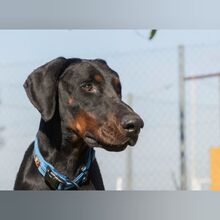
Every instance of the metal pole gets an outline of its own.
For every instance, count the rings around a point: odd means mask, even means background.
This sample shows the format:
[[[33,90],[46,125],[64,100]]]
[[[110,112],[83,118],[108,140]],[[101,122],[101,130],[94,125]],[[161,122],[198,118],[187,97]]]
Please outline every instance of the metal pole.
[[[180,153],[180,189],[182,190],[186,190],[187,188],[187,179],[186,162],[185,135],[185,96],[184,77],[184,71],[185,73],[184,64],[185,60],[184,59],[184,46],[182,45],[181,44],[178,48],[178,52],[179,72],[179,109],[180,129],[180,149],[179,147]]]
[[[190,99],[191,113],[191,149],[190,153],[191,157],[191,188],[189,188],[193,190],[197,190],[200,188],[199,184],[197,180],[196,173],[196,164],[195,160],[196,156],[196,141],[197,132],[196,128],[197,116],[196,111],[197,113],[196,102],[196,85],[194,80],[193,79],[190,83],[190,90],[191,96],[190,94],[191,100]]]
[[[219,132],[220,130],[220,77],[218,77],[219,81]]]
[[[132,150],[130,146],[128,149],[127,147],[126,162],[126,171],[127,169],[126,176],[126,189],[128,190],[132,190]],[[132,107],[133,101],[133,96],[132,94],[128,94],[128,105]]]
[[[198,75],[193,75],[185,77],[184,78],[185,81],[190,80],[196,80],[209,78],[214,77],[220,77],[220,73],[218,72],[216,73],[211,73],[199,75],[197,74]]]

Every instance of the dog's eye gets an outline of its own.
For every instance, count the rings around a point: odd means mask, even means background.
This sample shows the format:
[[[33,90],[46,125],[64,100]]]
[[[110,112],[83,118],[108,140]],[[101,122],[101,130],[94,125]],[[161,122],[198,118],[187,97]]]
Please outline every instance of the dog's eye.
[[[89,92],[96,92],[96,89],[94,85],[92,84],[94,83],[86,83],[82,84],[81,88],[86,91]]]

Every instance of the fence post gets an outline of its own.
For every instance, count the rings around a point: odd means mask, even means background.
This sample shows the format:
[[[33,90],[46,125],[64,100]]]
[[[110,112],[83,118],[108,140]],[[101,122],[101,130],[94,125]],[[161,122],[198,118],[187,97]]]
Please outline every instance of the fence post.
[[[0,125],[0,148],[4,145],[4,141],[2,135],[1,137],[1,133],[4,129],[5,128]],[[0,106],[1,104],[1,98],[0,100]]]
[[[132,161],[133,163],[132,158],[132,151],[131,147],[129,147],[125,150],[127,151],[126,154],[126,172],[127,170],[126,175],[126,189],[128,190],[132,190],[132,165],[133,167]],[[128,94],[128,105],[132,107],[133,101],[133,96],[132,94]]]
[[[182,190],[186,190],[187,188],[187,176],[186,159],[186,155],[185,136],[185,93],[184,76],[185,68],[184,63],[185,65],[184,54],[184,47],[183,45],[179,45],[178,48],[178,56],[179,76],[179,112],[180,128],[179,126],[180,132],[180,148],[179,146],[180,154],[180,189]]]

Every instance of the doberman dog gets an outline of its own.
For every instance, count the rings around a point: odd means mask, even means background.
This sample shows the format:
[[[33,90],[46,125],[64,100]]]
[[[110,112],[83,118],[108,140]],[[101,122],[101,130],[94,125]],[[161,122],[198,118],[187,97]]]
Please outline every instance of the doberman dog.
[[[41,119],[39,129],[36,136],[37,142],[33,142],[26,151],[15,181],[14,190],[41,190],[58,189],[52,184],[64,180],[59,176],[64,176],[71,180],[82,173],[81,167],[85,162],[89,149],[96,147],[100,147],[110,151],[123,151],[128,145],[132,146],[136,144],[140,130],[145,124],[138,114],[133,111],[131,107],[124,103],[121,98],[121,85],[118,74],[110,68],[104,60],[100,59],[91,60],[87,59],[72,58],[68,59],[59,57],[34,70],[28,77],[24,84],[25,91],[30,101],[37,109],[41,114]],[[90,158],[91,162],[85,179],[71,185],[68,189],[90,190],[104,190],[104,185],[97,161]],[[44,171],[45,177],[39,171],[40,163],[49,164],[55,168],[57,172],[50,169]],[[40,159],[35,157],[35,146],[37,149],[44,161],[39,161]],[[64,187],[59,189],[67,189]]]

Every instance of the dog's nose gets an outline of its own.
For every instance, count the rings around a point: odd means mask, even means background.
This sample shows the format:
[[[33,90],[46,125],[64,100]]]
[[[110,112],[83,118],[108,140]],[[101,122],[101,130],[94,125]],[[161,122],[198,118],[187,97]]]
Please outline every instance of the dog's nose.
[[[124,129],[130,134],[132,133],[136,133],[140,131],[141,128],[143,128],[144,124],[143,120],[138,116],[136,115],[127,115],[122,118],[122,122],[121,124]]]

